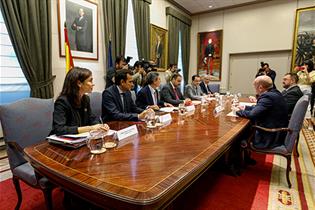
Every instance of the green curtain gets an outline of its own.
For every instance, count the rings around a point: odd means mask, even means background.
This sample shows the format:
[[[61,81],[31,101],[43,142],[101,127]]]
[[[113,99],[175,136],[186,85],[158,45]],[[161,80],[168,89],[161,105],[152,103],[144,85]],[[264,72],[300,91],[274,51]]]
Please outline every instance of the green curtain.
[[[111,40],[111,53],[113,56],[113,64],[115,61],[116,56],[123,55],[125,54],[126,32],[127,20],[128,0],[103,0],[103,9],[105,28],[105,38],[106,54],[108,53],[109,43],[110,38]],[[107,60],[107,65],[109,62]]]
[[[168,51],[168,64],[177,64],[178,60],[179,40],[180,21],[176,18],[172,16],[169,16],[169,27],[168,25],[169,31],[169,35],[168,40],[169,38]]]
[[[189,68],[190,50],[190,26],[189,26],[185,24],[181,24],[180,30],[181,32],[181,37],[182,55],[182,60],[183,70],[184,80],[185,84],[188,84],[189,77],[188,79],[189,73]]]
[[[132,0],[134,14],[135,26],[137,45],[139,60],[143,59],[145,60],[149,60],[150,54],[150,7],[151,1],[145,0]]]
[[[25,0],[0,0],[1,11],[14,49],[22,70],[30,86],[31,92],[31,97],[44,98],[53,98],[53,81],[56,76],[52,76],[51,58],[51,1]]]
[[[182,60],[184,81],[185,85],[188,83],[189,68],[190,48],[190,29],[192,22],[190,18],[176,10],[170,7],[166,7],[166,14],[168,15],[169,29],[169,49],[168,47],[169,53],[169,64],[177,64],[178,60],[179,46],[179,33],[181,33],[181,40]]]

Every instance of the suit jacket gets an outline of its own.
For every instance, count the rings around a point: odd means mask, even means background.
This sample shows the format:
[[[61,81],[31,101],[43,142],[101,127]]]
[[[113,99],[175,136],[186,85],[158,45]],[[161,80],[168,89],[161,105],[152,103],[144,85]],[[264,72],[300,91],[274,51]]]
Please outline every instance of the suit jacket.
[[[187,84],[189,85],[186,85],[185,90],[185,97],[190,98],[192,100],[201,100],[202,92],[200,87],[198,84],[197,88],[191,84]]]
[[[282,91],[282,94],[286,101],[288,106],[288,111],[289,117],[290,117],[297,102],[303,95],[302,91],[300,90],[299,86],[295,85],[290,87],[289,88]]]
[[[176,100],[176,96],[175,95],[174,90],[170,82],[163,86],[163,87],[161,91],[161,100],[165,102],[169,103],[176,106],[184,101],[185,99],[182,94],[179,88],[180,87],[175,88],[178,96],[179,98],[180,99]]]
[[[84,95],[82,99],[81,106],[77,108],[72,106],[66,96],[59,96],[55,102],[54,106],[53,121],[53,129],[51,134],[61,135],[68,134],[78,134],[78,127],[92,125],[99,123],[98,119],[92,114],[90,104],[90,100],[88,96]]]
[[[125,102],[126,106],[124,111],[122,102],[120,94],[117,86],[116,85],[112,85],[112,86],[104,90],[102,94],[102,117],[104,121],[124,120],[129,121],[137,121],[138,119],[138,114],[142,112],[144,110],[142,109],[137,107],[133,101],[132,98],[130,91],[125,92]]]
[[[210,93],[212,94],[212,90],[211,92],[209,85],[207,85],[203,82],[201,82],[199,86],[200,86],[202,93],[206,94],[206,95]]]
[[[138,92],[136,101],[136,105],[141,108],[144,109],[148,106],[150,105],[154,105],[154,102],[152,96],[151,91],[148,85],[147,85],[144,87]],[[157,105],[160,107],[164,106],[164,102],[160,100],[159,94],[157,90],[156,89],[157,97]]]
[[[257,100],[257,104],[254,106],[246,106],[245,110],[241,110],[237,112],[237,115],[248,118],[253,121],[256,125],[268,128],[276,128],[287,127],[288,121],[288,114],[286,101],[282,95],[277,89],[272,89],[260,95]],[[275,141],[276,133],[268,133],[260,130],[256,132],[254,141],[253,142],[255,147],[260,148],[272,148],[278,146],[282,144],[286,133],[281,133],[280,136],[279,141]]]

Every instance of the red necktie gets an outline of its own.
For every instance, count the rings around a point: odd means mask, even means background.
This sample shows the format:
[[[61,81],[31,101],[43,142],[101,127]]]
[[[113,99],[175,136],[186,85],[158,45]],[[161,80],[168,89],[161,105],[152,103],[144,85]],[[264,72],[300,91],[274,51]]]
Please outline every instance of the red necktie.
[[[178,96],[175,86],[174,88],[174,92],[176,100],[179,100],[179,96]]]

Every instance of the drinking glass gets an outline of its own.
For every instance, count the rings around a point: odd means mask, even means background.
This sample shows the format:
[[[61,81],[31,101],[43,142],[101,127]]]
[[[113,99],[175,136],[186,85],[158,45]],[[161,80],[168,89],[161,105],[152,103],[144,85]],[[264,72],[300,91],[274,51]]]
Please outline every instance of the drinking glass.
[[[117,137],[115,132],[110,130],[104,137],[104,146],[106,149],[115,148],[117,145]]]
[[[178,108],[179,112],[179,115],[184,115],[186,111],[186,109],[184,103],[180,103],[182,104],[179,104]]]
[[[87,141],[87,145],[90,150],[91,153],[94,154],[100,154],[106,151],[106,148],[104,148],[104,137],[106,134],[106,132],[99,130],[92,130],[91,132],[90,130],[90,135]]]
[[[147,127],[148,128],[154,128],[156,125],[156,121],[155,112],[148,112],[145,119]]]

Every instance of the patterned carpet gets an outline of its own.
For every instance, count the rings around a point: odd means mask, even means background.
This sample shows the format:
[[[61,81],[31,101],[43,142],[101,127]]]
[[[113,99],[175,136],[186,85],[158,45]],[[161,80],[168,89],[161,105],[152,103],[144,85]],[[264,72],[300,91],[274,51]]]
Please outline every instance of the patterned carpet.
[[[298,209],[315,209],[315,166],[314,162],[315,158],[315,144],[314,131],[307,129],[308,125],[305,121],[300,137],[298,150],[300,155],[298,159],[295,155],[292,161],[292,170],[290,173],[290,177],[292,184],[291,190],[287,186],[285,173],[286,171],[286,159],[280,156],[274,156],[273,163],[273,167],[270,182],[269,192],[268,209],[272,210],[275,209],[285,209],[289,210]]]

